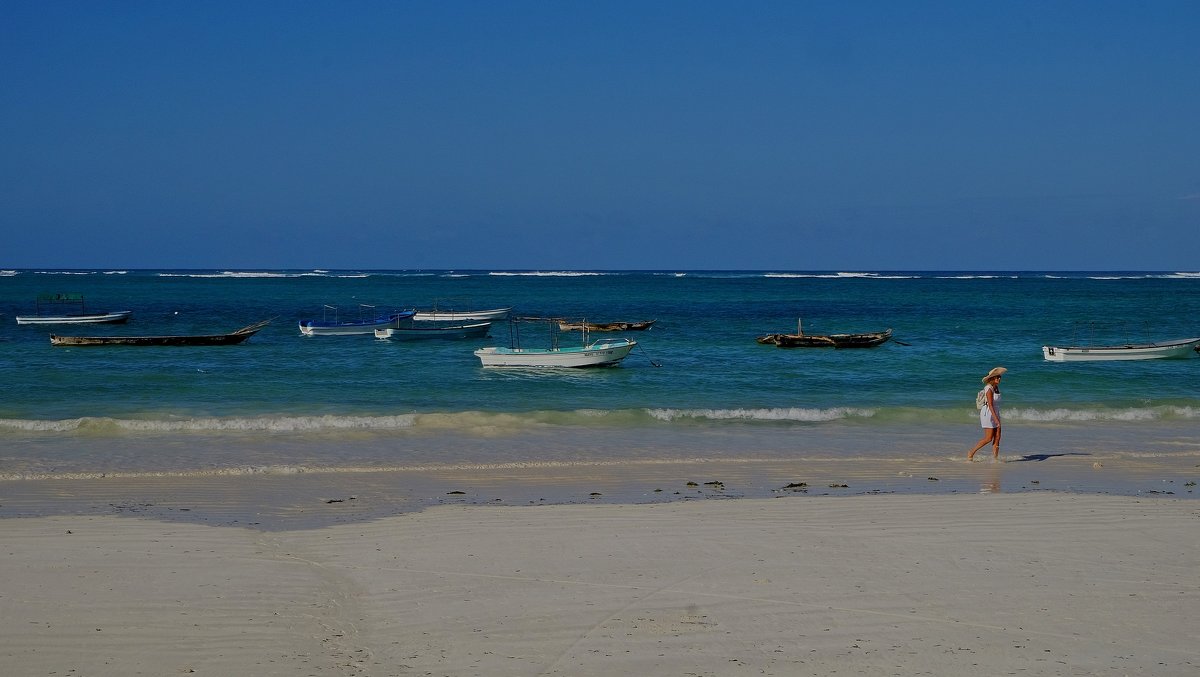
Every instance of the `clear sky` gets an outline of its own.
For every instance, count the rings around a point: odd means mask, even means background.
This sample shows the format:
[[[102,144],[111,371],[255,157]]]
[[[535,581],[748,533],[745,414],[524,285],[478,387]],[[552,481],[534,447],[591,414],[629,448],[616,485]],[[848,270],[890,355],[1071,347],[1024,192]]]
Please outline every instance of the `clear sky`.
[[[1200,266],[1200,1],[1011,1],[583,1],[267,2],[3,0],[0,4],[0,268],[45,267],[936,270],[1199,270]]]

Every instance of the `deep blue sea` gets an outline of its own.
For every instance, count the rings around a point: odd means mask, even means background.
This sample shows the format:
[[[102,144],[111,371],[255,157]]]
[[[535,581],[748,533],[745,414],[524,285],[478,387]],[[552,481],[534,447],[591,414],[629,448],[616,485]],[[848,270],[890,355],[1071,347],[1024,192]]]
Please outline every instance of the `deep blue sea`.
[[[0,479],[153,473],[182,474],[361,470],[435,466],[644,461],[686,458],[959,458],[979,435],[973,400],[983,374],[998,364],[1010,369],[1002,386],[1007,435],[1015,454],[1051,450],[1153,455],[1200,454],[1200,359],[1064,364],[1043,361],[1041,345],[1161,340],[1200,336],[1200,272],[875,272],[689,271],[5,270],[0,272]],[[336,305],[342,317],[356,317],[361,303],[382,311],[413,308],[514,308],[514,315],[657,322],[651,331],[628,333],[640,346],[622,365],[610,369],[537,372],[481,369],[474,348],[509,343],[508,325],[497,323],[488,339],[441,342],[389,342],[369,336],[303,337],[296,324]],[[274,323],[242,345],[226,347],[54,347],[48,335],[223,333],[268,317]],[[83,293],[91,310],[133,310],[129,324],[109,326],[18,326],[13,316],[32,313],[36,296],[48,293]],[[755,343],[759,334],[794,331],[799,319],[809,334],[894,329],[896,341],[868,350],[782,349]],[[520,332],[526,348],[549,342],[549,330],[526,326]]]

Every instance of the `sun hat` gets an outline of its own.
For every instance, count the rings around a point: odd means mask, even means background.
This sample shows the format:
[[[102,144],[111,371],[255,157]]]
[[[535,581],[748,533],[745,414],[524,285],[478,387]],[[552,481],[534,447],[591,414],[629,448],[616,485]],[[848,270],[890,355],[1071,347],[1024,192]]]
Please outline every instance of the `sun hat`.
[[[985,383],[994,377],[1000,376],[1007,372],[1007,368],[1003,367],[995,367],[989,371],[987,375],[980,380]]]

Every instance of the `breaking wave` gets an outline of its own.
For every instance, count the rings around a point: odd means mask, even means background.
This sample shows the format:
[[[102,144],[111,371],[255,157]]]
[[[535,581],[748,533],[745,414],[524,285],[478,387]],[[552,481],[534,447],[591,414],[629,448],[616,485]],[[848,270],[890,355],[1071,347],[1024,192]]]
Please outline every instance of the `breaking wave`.
[[[199,433],[266,433],[299,434],[355,431],[437,433],[448,432],[484,437],[511,434],[546,427],[587,428],[632,428],[641,426],[760,425],[845,423],[869,425],[954,425],[975,422],[977,414],[972,408],[850,407],[806,408],[786,407],[778,408],[678,408],[545,410],[521,412],[458,411],[371,415],[298,415],[163,417],[84,417],[52,420],[24,419],[0,419],[0,434],[93,434],[97,435]],[[1093,407],[1006,408],[1007,420],[1032,424],[1065,424],[1099,422],[1122,424],[1192,421],[1200,418],[1200,406],[1167,406],[1108,408]]]
[[[603,276],[609,273],[589,271],[492,271],[488,273],[491,276],[499,276],[520,277],[524,276],[533,277],[574,277]]]
[[[877,411],[873,409],[849,408],[840,407],[823,409],[795,408],[743,409],[653,409],[648,411],[655,420],[669,422],[690,419],[717,421],[774,421],[819,422],[841,420],[851,418],[871,418]]]
[[[1065,408],[1065,407],[1046,409],[1016,408],[1004,410],[1008,417],[1019,421],[1048,423],[1065,422],[1151,422],[1163,420],[1188,420],[1200,418],[1200,408],[1185,406],[1162,406],[1154,407],[1119,408],[1113,409]]]
[[[388,416],[339,416],[335,415],[259,417],[204,417],[181,419],[127,419],[104,417],[86,417],[58,420],[0,419],[0,427],[19,431],[56,433],[73,432],[111,433],[126,432],[277,432],[288,433],[326,431],[403,429],[413,426],[414,414]]]

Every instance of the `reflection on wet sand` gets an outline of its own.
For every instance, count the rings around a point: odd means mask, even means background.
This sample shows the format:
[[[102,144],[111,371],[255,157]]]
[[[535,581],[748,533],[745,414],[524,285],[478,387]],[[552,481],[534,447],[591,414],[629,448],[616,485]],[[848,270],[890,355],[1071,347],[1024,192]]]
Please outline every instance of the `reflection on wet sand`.
[[[1001,493],[1001,487],[1000,466],[997,465],[990,468],[984,478],[980,488],[979,493],[986,494],[996,494]]]

